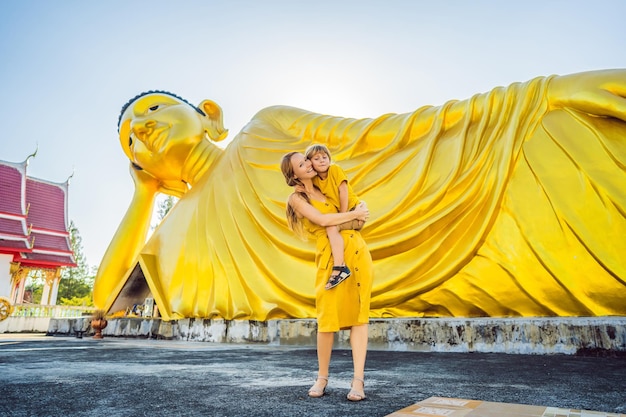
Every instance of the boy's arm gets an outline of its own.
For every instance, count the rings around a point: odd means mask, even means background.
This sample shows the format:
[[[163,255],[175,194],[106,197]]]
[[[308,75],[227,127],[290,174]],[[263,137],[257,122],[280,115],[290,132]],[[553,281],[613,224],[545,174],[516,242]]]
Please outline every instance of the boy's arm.
[[[340,212],[344,212],[348,211],[348,186],[347,181],[343,180],[340,184],[338,188],[339,194],[339,201],[340,205],[339,210]]]

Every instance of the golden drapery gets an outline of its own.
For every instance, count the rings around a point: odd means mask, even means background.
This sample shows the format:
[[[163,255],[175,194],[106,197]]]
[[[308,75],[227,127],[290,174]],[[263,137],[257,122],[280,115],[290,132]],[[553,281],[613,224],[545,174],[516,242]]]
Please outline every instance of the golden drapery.
[[[544,77],[477,95],[462,102],[451,101],[439,107],[426,106],[408,114],[389,114],[373,119],[339,118],[278,105],[260,111],[223,151],[215,146],[216,157],[204,177],[176,204],[137,257],[163,316],[167,319],[194,317],[259,320],[314,317],[315,241],[302,242],[286,227],[285,202],[292,189],[286,186],[278,165],[283,153],[304,149],[313,142],[327,144],[335,160],[346,172],[356,193],[368,204],[372,216],[361,232],[372,254],[376,273],[372,292],[371,317],[460,316],[576,316],[625,314],[626,193],[626,122],[590,115],[563,108],[550,110],[545,96],[548,79]],[[109,307],[117,294],[108,297]]]

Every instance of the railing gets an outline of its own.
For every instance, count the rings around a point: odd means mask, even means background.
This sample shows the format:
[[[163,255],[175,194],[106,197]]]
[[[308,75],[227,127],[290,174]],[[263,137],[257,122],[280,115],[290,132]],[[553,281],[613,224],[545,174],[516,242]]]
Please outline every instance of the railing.
[[[69,306],[59,305],[19,304],[15,304],[13,307],[13,311],[10,317],[27,317],[50,318],[77,318],[91,315],[96,309],[95,307]]]

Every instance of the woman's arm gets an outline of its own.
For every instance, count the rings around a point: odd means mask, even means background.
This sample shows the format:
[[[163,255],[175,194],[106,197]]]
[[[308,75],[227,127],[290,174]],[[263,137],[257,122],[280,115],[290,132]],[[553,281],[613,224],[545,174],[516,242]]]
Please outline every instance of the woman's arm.
[[[289,197],[289,203],[300,217],[304,217],[314,223],[324,227],[337,225],[354,220],[366,221],[369,217],[369,209],[363,204],[359,204],[355,209],[355,210],[343,213],[322,213],[310,204],[302,197],[294,193]]]

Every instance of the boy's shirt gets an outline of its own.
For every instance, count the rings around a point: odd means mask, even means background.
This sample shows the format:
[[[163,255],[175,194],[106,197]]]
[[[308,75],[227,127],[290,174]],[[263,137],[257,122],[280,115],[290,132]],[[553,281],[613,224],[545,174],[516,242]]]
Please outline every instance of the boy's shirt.
[[[327,177],[324,181],[317,175],[313,180],[314,184],[324,193],[328,200],[339,209],[340,208],[339,195],[339,185],[344,181],[346,181],[348,188],[348,210],[353,209],[360,201],[359,197],[354,192],[343,169],[335,164],[331,164],[329,168]]]

